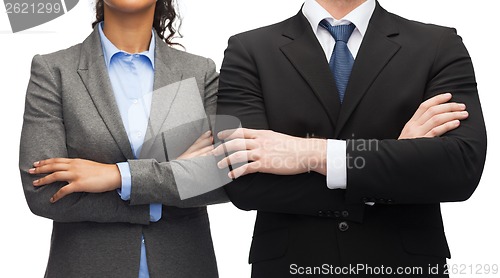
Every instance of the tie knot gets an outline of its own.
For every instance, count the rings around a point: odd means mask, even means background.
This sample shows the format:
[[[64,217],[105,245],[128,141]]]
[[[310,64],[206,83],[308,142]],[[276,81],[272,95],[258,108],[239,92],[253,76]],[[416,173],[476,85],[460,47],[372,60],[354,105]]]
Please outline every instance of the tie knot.
[[[335,40],[337,43],[337,41],[341,41],[347,43],[351,35],[355,28],[355,25],[352,23],[348,25],[341,25],[333,26],[325,19],[320,22],[320,26],[328,30]]]

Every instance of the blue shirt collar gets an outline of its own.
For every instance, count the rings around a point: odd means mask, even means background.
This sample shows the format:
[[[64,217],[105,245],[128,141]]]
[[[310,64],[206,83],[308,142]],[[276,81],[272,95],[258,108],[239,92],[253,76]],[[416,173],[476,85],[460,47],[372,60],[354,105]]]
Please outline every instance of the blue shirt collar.
[[[131,54],[121,50],[116,47],[105,35],[102,29],[104,22],[100,22],[98,25],[98,29],[101,41],[104,56],[106,65],[108,69],[111,62],[112,57],[116,54],[120,52]],[[152,29],[152,35],[150,44],[148,50],[143,52],[137,54],[139,54],[148,57],[151,62],[153,69],[154,65],[155,39],[155,33]]]

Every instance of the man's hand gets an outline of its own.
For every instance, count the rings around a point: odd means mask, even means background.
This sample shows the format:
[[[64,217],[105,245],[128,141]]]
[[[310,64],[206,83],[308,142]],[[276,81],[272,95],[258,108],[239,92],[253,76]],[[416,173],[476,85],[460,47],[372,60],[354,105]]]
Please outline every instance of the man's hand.
[[[326,160],[327,144],[326,140],[319,139],[299,138],[267,130],[256,130],[241,128],[234,130],[227,130],[219,133],[218,137],[226,142],[217,147],[213,152],[216,155],[222,155],[226,153],[233,153],[220,161],[218,165],[221,169],[233,165],[241,163],[245,164],[231,171],[228,176],[233,179],[248,174],[258,172],[282,175],[291,175],[314,171],[326,175]],[[411,119],[404,127],[399,139],[408,139],[440,136],[458,127],[461,120],[465,120],[468,116],[465,105],[458,103],[446,103],[452,98],[452,94],[446,93],[434,97],[422,103]]]
[[[421,104],[411,119],[408,121],[403,129],[399,139],[429,138],[441,136],[447,132],[455,129],[460,126],[460,121],[467,119],[469,115],[467,111],[465,111],[466,107],[465,104],[455,103],[447,103],[453,96],[447,92],[446,94],[441,94],[429,99]]]
[[[62,198],[74,192],[79,192],[100,193],[114,190],[121,187],[121,176],[117,165],[113,164],[103,164],[87,160],[78,159],[54,158],[33,163],[35,167],[29,170],[29,174],[49,174],[40,179],[34,181],[33,185],[37,187],[51,184],[55,182],[68,182],[68,184],[55,193],[50,200],[51,203],[55,203]]]
[[[235,169],[229,173],[229,177],[234,179],[247,174],[258,172],[282,175],[293,175],[313,171],[326,173],[326,140],[318,139],[310,139],[295,137],[267,130],[256,130],[241,128],[239,129],[222,131],[218,135],[219,139],[227,141],[216,148],[213,152],[216,155],[222,155],[226,153],[233,153],[219,162],[218,165],[221,169],[240,163],[246,163]]]

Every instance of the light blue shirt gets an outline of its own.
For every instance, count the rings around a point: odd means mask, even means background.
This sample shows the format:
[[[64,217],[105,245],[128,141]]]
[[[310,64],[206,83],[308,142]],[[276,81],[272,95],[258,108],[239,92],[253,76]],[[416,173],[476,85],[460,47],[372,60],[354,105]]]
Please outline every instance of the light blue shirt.
[[[103,23],[102,21],[98,27],[105,61],[114,94],[126,132],[132,148],[135,159],[139,156],[144,140],[148,124],[151,106],[154,78],[154,65],[155,35],[153,31],[151,41],[149,46],[149,50],[141,53],[131,54],[124,51],[120,50],[107,39],[102,29]],[[121,174],[122,186],[118,192],[124,201],[130,200],[132,183],[130,169],[128,162],[124,162],[117,164]],[[146,258],[146,250],[144,238],[142,236],[141,256],[140,265],[139,278],[149,278],[149,273]],[[162,204],[150,204],[150,220],[155,223],[161,219],[162,211]]]

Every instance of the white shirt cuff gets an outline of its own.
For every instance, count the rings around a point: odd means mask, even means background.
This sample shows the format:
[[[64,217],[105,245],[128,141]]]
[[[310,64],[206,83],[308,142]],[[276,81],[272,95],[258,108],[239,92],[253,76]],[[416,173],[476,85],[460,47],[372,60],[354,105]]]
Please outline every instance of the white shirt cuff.
[[[347,183],[347,169],[346,162],[347,158],[346,149],[346,141],[329,139],[327,142],[327,173],[326,177],[327,181],[327,185],[329,189],[346,189]]]
[[[131,188],[132,184],[131,179],[131,175],[130,168],[128,162],[123,162],[125,163],[119,163],[115,164],[118,166],[120,172],[122,185],[120,189],[117,189],[117,191],[120,196],[122,200],[126,201],[130,200],[131,192]]]

